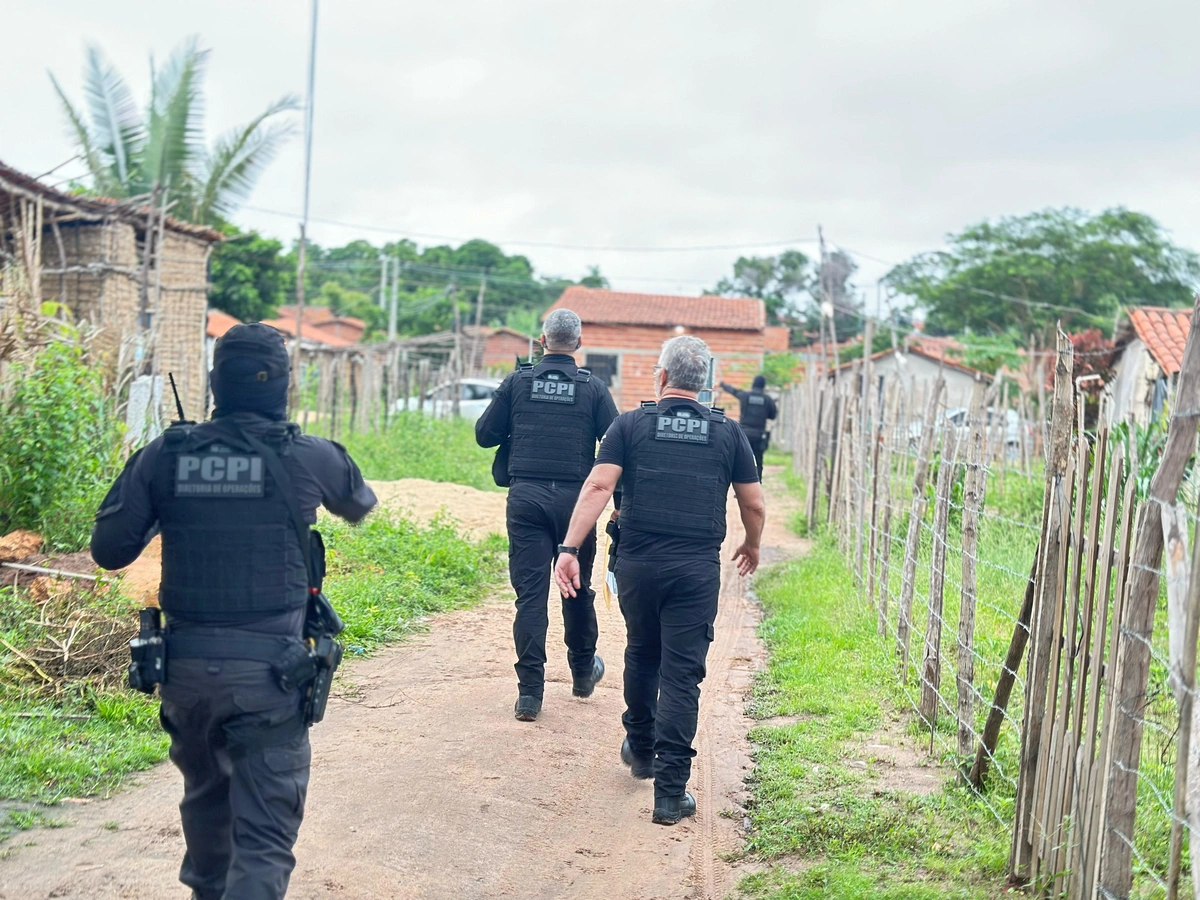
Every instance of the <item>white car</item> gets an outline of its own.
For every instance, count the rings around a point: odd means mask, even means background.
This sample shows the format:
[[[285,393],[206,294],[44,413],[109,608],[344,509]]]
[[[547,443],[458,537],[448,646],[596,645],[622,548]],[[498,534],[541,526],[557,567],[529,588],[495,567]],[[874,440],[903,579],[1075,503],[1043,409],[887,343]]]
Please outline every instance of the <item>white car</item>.
[[[457,387],[459,394],[458,416],[467,421],[473,422],[480,418],[492,399],[501,382],[495,379],[475,378],[464,378],[457,382],[448,382],[431,389],[425,393],[423,402],[416,396],[399,399],[395,404],[396,411],[414,411],[419,408],[426,415],[438,417],[448,417],[454,414],[454,393]]]

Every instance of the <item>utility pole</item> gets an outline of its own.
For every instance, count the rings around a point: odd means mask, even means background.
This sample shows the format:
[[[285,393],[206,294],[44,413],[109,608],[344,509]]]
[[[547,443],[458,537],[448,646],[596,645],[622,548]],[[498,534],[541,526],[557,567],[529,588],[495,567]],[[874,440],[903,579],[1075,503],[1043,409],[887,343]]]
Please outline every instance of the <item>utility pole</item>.
[[[828,330],[832,349],[833,360],[832,365],[835,387],[840,385],[840,374],[838,370],[840,363],[838,356],[835,311],[831,296],[831,292],[828,280],[828,260],[825,241],[822,227],[818,224],[818,232],[820,251],[819,285],[821,313],[822,317],[828,316],[829,322]]]
[[[481,369],[483,364],[483,350],[485,343],[482,331],[482,320],[484,304],[484,299],[487,281],[487,270],[485,269],[482,275],[476,304],[475,319],[474,325],[475,331],[472,343],[472,370]]]
[[[398,302],[400,274],[400,262],[397,257],[392,268],[393,272],[391,298],[388,316],[388,327],[387,338],[389,342],[396,340],[397,328]]]
[[[381,309],[387,309],[387,295],[389,264],[389,258],[385,255],[381,253],[380,258],[381,269],[379,295],[378,304]]]
[[[295,341],[292,349],[293,409],[298,406],[300,378],[299,364],[303,313],[305,302],[305,275],[307,232],[310,204],[314,92],[318,13],[318,0],[311,0],[311,26],[304,124],[305,147],[303,205],[303,217],[300,226],[300,239],[298,253],[297,276]]]

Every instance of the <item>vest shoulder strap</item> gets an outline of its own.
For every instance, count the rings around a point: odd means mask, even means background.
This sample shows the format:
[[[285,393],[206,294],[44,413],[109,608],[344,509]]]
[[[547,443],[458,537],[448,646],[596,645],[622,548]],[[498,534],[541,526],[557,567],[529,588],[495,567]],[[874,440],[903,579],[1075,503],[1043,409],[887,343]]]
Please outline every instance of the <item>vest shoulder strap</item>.
[[[655,401],[642,401],[640,405],[641,410],[645,413],[651,415],[656,414],[658,407],[658,403]]]
[[[589,383],[593,375],[589,369],[582,367],[578,367],[577,370],[576,380],[582,383]]]

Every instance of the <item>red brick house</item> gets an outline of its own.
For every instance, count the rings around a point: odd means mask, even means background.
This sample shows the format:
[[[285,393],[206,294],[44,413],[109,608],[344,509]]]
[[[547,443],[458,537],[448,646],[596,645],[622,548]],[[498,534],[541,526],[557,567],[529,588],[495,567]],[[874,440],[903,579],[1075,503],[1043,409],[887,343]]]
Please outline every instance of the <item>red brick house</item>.
[[[515,369],[517,359],[525,360],[529,358],[536,338],[505,326],[495,328],[483,326],[477,329],[473,326],[464,326],[463,333],[470,341],[466,353],[470,354],[469,362],[472,370],[502,377]]]
[[[303,309],[301,337],[303,341],[318,345],[337,348],[346,347],[360,342],[367,323],[357,318],[337,316],[326,306],[307,306]],[[284,334],[285,338],[293,338],[296,333],[296,314],[294,305],[278,306],[278,318],[263,320],[263,324],[269,325]]]
[[[764,356],[771,346],[786,345],[786,337],[767,329],[764,303],[758,299],[714,296],[686,297],[623,292],[575,286],[569,287],[547,313],[563,307],[578,313],[583,323],[581,362],[610,387],[619,408],[628,411],[644,400],[653,399],[653,374],[664,340],[683,334],[693,334],[707,342],[715,357],[715,382],[726,381],[738,387],[748,387],[754,375],[762,370]],[[738,404],[718,394],[717,401],[736,417]]]

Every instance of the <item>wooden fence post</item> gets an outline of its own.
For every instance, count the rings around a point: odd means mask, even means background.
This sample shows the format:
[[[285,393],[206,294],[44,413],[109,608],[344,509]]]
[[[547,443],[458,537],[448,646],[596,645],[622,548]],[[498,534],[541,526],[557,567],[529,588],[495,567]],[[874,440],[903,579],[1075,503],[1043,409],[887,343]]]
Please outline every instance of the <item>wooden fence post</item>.
[[[935,428],[944,382],[940,375],[932,387],[921,434],[919,455],[915,462],[912,502],[910,509],[905,554],[903,565],[897,629],[898,650],[901,657],[901,682],[907,684],[907,674],[911,628],[911,614],[915,584],[915,573],[920,542],[920,530],[927,502],[925,490],[935,434]]]
[[[961,556],[962,578],[959,613],[956,680],[957,684],[958,752],[964,757],[971,752],[974,736],[974,636],[976,605],[976,558],[978,547],[978,522],[986,488],[986,475],[983,439],[986,430],[985,389],[982,379],[976,377],[969,413],[969,429],[962,518],[962,552]]]
[[[944,590],[950,498],[957,458],[958,441],[955,425],[947,424],[943,435],[941,456],[935,490],[935,502],[930,571],[930,583],[919,711],[932,730],[936,727],[937,710],[940,699],[941,669],[941,639],[943,624]]]
[[[1109,800],[1104,822],[1099,888],[1121,898],[1127,895],[1132,887],[1132,842],[1136,813],[1136,797],[1143,725],[1138,709],[1146,690],[1150,659],[1149,642],[1152,634],[1159,582],[1157,567],[1163,551],[1163,531],[1159,509],[1143,510],[1129,575],[1129,588],[1120,625],[1117,670],[1111,688],[1115,696],[1111,759],[1108,770]],[[1200,401],[1200,342],[1197,338],[1197,326],[1200,322],[1200,296],[1196,298],[1180,372],[1175,410],[1171,416],[1167,440],[1159,466],[1150,484],[1150,500],[1155,506],[1175,503],[1186,465],[1195,447]]]

